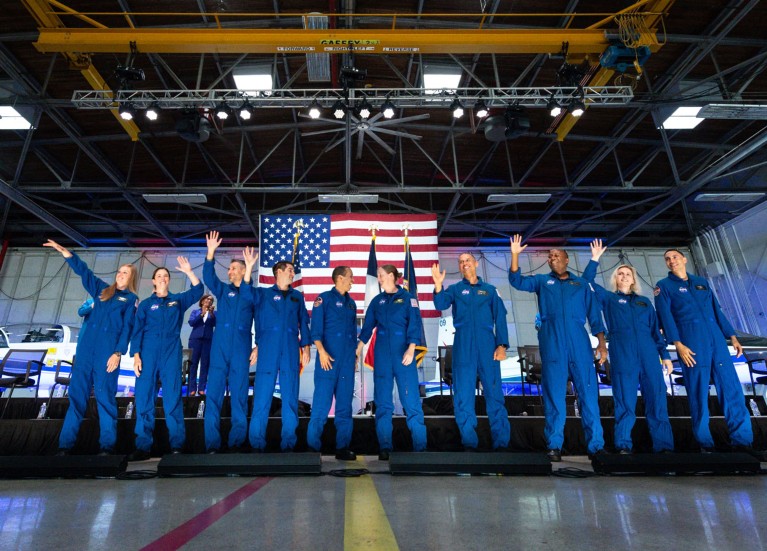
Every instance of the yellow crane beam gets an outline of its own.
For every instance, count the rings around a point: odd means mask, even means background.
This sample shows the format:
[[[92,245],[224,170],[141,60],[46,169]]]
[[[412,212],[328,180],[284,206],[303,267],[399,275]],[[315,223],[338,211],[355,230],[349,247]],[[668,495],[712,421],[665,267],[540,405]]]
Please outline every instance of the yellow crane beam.
[[[69,50],[59,50],[64,56],[72,67],[78,69],[89,84],[95,90],[105,90],[109,88],[100,73],[90,62],[89,55],[81,51]],[[60,29],[65,25],[56,15],[51,13],[51,7],[47,0],[21,0],[24,5],[40,26],[42,30],[54,28]],[[122,119],[119,115],[118,108],[113,108],[111,112],[133,141],[137,141],[140,130],[135,122]]]
[[[648,14],[643,16],[645,28],[653,29],[662,23],[662,14],[667,13],[675,0],[643,0],[619,12],[622,14],[629,13],[640,8],[647,10]],[[563,141],[581,117],[575,117],[568,113],[560,122],[556,129],[557,141]],[[594,86],[602,86],[607,85],[614,75],[615,71],[600,66],[587,85]],[[656,52],[663,44],[661,43],[650,47],[652,52]],[[601,21],[597,25],[605,24],[605,21]]]
[[[599,54],[610,44],[603,29],[515,29],[511,30],[469,29],[359,29],[339,30],[317,29],[268,29],[264,30],[155,28],[151,29],[43,28],[34,46],[41,52],[128,53],[132,41],[140,53],[176,54],[193,53],[243,54],[308,53],[344,53],[352,47],[355,52],[370,54],[478,54],[521,54],[560,53],[563,42],[569,43],[569,54]]]

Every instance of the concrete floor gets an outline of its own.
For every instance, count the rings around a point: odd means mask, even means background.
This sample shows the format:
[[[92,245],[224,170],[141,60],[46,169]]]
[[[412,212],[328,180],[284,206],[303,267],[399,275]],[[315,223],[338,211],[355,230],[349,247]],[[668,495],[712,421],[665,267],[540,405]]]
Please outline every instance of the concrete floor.
[[[230,549],[331,550],[343,549],[462,550],[532,550],[609,549],[742,551],[767,548],[767,478],[760,476],[581,477],[390,476],[387,465],[371,455],[346,464],[324,455],[323,470],[365,468],[372,473],[355,479],[332,476],[267,478],[231,477],[131,480],[0,480],[0,549],[110,549]],[[586,457],[569,457],[554,469],[569,467],[592,472]],[[130,464],[129,471],[156,469],[158,459]]]

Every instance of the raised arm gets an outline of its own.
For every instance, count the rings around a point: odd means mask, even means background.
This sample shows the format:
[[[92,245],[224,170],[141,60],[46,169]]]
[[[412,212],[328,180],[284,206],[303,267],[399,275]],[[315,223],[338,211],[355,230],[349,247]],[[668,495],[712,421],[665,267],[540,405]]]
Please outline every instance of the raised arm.
[[[510,240],[510,248],[512,257],[511,266],[511,271],[516,273],[519,269],[519,256],[527,247],[527,245],[522,245],[522,236],[519,234],[515,234]]]
[[[259,255],[255,251],[255,247],[246,247],[242,252],[245,264],[245,268],[244,283],[251,283],[251,277],[253,269],[255,266]]]
[[[531,292],[538,292],[538,282],[536,277],[528,276],[522,276],[519,267],[519,256],[527,247],[527,245],[522,245],[522,235],[516,234],[510,239],[511,247],[511,253],[512,257],[509,275],[509,283],[516,289]]]
[[[184,310],[185,310],[201,299],[204,289],[200,281],[194,273],[187,258],[182,256],[177,257],[178,265],[175,269],[185,274],[191,282],[192,287],[181,294],[181,304]]]
[[[206,235],[206,239],[207,251],[206,260],[213,260],[214,258],[215,252],[222,242],[218,231],[214,230],[207,234]]]
[[[65,258],[69,258],[74,255],[67,249],[56,242],[48,238],[48,240],[43,246],[52,248],[61,254]]]

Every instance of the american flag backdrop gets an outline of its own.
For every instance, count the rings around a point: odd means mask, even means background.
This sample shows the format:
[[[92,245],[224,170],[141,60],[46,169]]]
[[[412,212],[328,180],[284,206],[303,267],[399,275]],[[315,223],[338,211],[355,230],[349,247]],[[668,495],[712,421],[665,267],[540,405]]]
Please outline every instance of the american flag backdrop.
[[[409,241],[417,278],[418,296],[422,316],[426,318],[439,318],[441,313],[434,307],[432,296],[433,286],[431,267],[438,259],[436,214],[387,215],[346,213],[330,215],[326,214],[302,215],[281,214],[260,216],[259,264],[259,286],[270,286],[275,283],[271,267],[280,260],[292,260],[294,238],[299,225],[303,225],[298,243],[301,268],[301,280],[297,284],[305,294],[307,308],[311,311],[314,299],[332,286],[331,273],[336,265],[349,265],[355,273],[355,283],[350,293],[358,304],[358,313],[364,313],[365,299],[365,279],[371,240],[370,226],[376,225],[376,252],[378,265],[393,264],[402,273],[405,260],[403,224],[409,225]]]

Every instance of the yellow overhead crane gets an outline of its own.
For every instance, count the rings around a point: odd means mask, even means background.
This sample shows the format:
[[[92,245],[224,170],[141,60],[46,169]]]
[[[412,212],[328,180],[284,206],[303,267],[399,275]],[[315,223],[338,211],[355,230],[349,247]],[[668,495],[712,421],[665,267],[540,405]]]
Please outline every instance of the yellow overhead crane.
[[[83,50],[64,49],[66,50],[59,50],[67,59],[71,67],[79,70],[94,90],[107,90],[109,87],[97,69],[90,62],[89,54],[82,54]],[[58,2],[49,2],[45,0],[22,0],[23,4],[32,15],[40,26],[41,30],[64,27],[64,23],[53,11],[52,4],[58,4]],[[120,117],[117,108],[110,110],[117,120],[134,141],[138,140],[139,128],[134,122],[125,120]]]
[[[76,64],[93,88],[97,90],[107,89],[103,79],[89,63],[89,55],[93,53],[128,53],[132,42],[140,53],[176,54],[183,53],[243,53],[266,54],[343,53],[350,50],[367,54],[556,54],[562,52],[563,43],[568,43],[568,56],[577,55],[596,65],[599,57],[611,44],[603,27],[614,22],[616,17],[630,14],[650,38],[649,48],[654,52],[662,46],[654,37],[663,16],[674,0],[642,0],[615,14],[491,14],[495,21],[534,17],[570,17],[569,24],[581,17],[604,17],[586,28],[518,29],[488,29],[483,27],[489,14],[419,14],[421,18],[446,18],[477,21],[477,29],[397,29],[397,18],[402,14],[321,14],[330,17],[351,17],[363,22],[368,17],[391,17],[391,28],[325,29],[234,29],[221,27],[221,20],[227,18],[275,18],[277,14],[221,13],[205,14],[217,23],[216,28],[196,29],[170,28],[134,28],[130,16],[155,17],[200,18],[202,13],[168,13],[78,12],[55,0],[21,0],[41,26],[39,40],[33,44],[41,53],[60,52]],[[601,67],[586,85],[605,86],[615,72]],[[578,119],[567,114],[557,128],[558,139],[562,141]],[[127,27],[109,28],[95,20],[99,17],[109,17],[113,21],[116,16],[126,19]],[[73,17],[88,24],[91,28],[66,27],[60,17]],[[133,139],[137,139],[138,129],[134,123],[120,119],[115,108],[114,113]],[[316,14],[292,14],[280,13],[279,16],[309,17]]]

